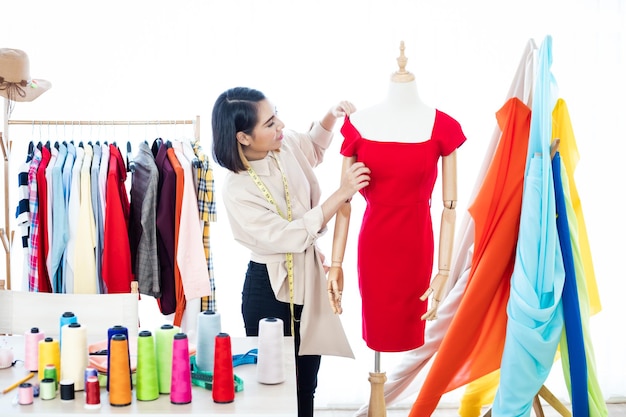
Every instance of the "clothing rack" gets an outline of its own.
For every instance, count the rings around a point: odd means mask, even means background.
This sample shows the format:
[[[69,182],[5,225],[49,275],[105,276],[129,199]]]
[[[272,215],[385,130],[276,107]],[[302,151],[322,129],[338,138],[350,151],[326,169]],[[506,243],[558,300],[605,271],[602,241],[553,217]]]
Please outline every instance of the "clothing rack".
[[[76,127],[91,126],[138,126],[193,125],[194,129],[194,140],[200,140],[200,117],[198,114],[195,119],[177,120],[74,120],[10,120],[9,115],[9,102],[5,98],[5,110],[4,131],[0,133],[0,148],[2,152],[4,168],[4,227],[0,229],[0,238],[5,251],[6,282],[5,287],[7,290],[11,290],[11,248],[14,236],[14,232],[11,228],[9,211],[10,205],[9,169],[10,165],[10,158],[12,143],[9,137],[9,125],[54,126]],[[2,283],[0,279],[0,287]]]

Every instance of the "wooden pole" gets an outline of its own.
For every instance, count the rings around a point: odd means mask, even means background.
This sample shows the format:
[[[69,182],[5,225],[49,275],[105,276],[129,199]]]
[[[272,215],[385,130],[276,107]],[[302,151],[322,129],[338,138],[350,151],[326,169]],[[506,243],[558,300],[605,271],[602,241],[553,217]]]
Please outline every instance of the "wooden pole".
[[[368,380],[370,381],[371,389],[368,411],[368,417],[386,417],[386,407],[384,395],[384,384],[387,380],[385,372],[370,372]]]
[[[384,394],[384,384],[387,379],[385,373],[380,371],[380,352],[375,351],[374,372],[370,372],[368,379],[371,385],[370,398],[368,409],[368,417],[386,417],[386,406]]]
[[[0,229],[0,236],[5,252],[6,284],[6,289],[11,289],[11,254],[12,234],[10,225],[9,206],[10,195],[9,182],[9,172],[10,142],[8,135],[9,101],[6,97],[4,100],[4,130],[0,134],[0,147],[2,152],[4,169],[3,170],[4,200],[4,227]]]

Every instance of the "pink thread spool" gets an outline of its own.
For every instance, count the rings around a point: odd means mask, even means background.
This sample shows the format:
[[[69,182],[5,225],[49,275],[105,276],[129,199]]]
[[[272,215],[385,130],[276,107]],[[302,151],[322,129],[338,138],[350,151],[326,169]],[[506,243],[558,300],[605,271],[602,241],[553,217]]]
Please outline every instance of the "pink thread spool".
[[[188,339],[186,333],[178,333],[174,335],[173,344],[172,365],[170,400],[174,404],[186,404],[190,403],[192,399],[191,378],[191,371],[189,359],[189,354]]]
[[[25,350],[24,363],[25,367],[28,371],[35,372],[39,371],[39,342],[45,338],[45,334],[41,332],[40,333],[38,327],[34,327],[25,333],[24,344]]]
[[[29,405],[33,403],[33,387],[31,383],[23,383],[19,385],[18,394],[18,403],[21,405]]]

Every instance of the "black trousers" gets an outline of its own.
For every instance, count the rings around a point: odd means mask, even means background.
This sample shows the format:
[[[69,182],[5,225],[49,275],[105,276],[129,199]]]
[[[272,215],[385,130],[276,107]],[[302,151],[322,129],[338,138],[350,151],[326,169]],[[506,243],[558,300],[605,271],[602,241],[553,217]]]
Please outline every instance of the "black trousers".
[[[280,302],[276,299],[270,284],[266,265],[250,261],[247,272],[242,293],[242,313],[247,336],[258,336],[259,321],[265,318],[272,317],[280,318],[284,324],[284,334],[287,336],[291,335],[291,316],[289,303]],[[295,357],[298,411],[298,417],[312,417],[314,408],[314,395],[317,384],[317,376],[321,361],[321,355],[309,355],[301,356],[297,354],[300,344],[299,330],[300,324],[297,320],[295,324],[295,333],[294,338],[296,355]],[[295,318],[299,320],[302,312],[302,305],[294,305]]]

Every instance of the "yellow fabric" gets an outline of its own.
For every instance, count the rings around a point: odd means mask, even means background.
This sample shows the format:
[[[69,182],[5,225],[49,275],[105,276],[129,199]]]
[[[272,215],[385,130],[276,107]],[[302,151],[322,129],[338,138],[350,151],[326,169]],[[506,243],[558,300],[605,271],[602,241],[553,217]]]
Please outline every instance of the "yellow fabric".
[[[575,184],[574,173],[577,165],[580,158],[567,107],[562,99],[559,99],[553,111],[553,137],[560,139],[559,151],[566,170],[572,204],[575,212],[578,225],[578,237],[585,277],[590,309],[590,314],[593,315],[601,311],[601,303],[594,270],[586,226],[579,194]]]
[[[479,417],[482,413],[482,406],[493,403],[500,380],[500,370],[496,370],[480,378],[469,383],[465,389],[458,412],[460,417]]]
[[[574,193],[576,189],[573,176],[568,172],[566,177],[562,174],[562,178],[571,238],[582,327],[586,360],[589,413],[589,417],[604,417],[608,416],[608,410],[598,381],[589,320],[592,307],[591,297],[587,286],[589,282],[586,266],[591,265],[590,251],[584,252],[583,247],[580,218],[583,218],[579,200],[578,205],[574,205]],[[562,173],[569,166],[573,169],[578,159],[578,155],[566,103],[562,100],[558,100],[553,113],[553,137],[561,139],[559,150],[566,148],[566,154],[561,153]],[[570,368],[567,340],[564,331],[561,338],[560,347],[562,367],[566,383],[571,399]],[[589,264],[585,264],[585,255],[588,255]],[[600,311],[599,298],[596,307]]]

